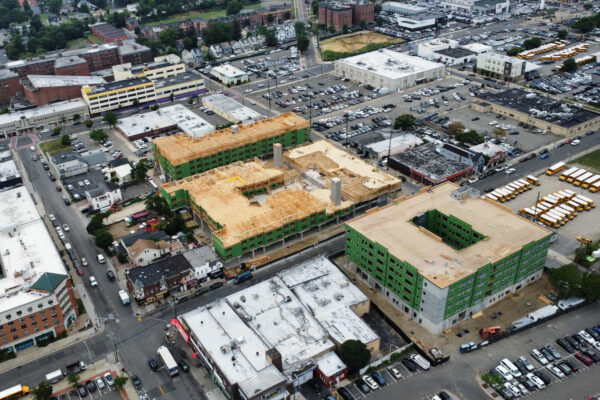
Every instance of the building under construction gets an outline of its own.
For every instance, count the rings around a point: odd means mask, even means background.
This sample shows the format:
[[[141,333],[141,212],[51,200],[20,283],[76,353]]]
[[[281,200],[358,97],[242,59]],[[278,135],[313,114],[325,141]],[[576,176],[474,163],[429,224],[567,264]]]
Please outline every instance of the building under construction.
[[[230,260],[250,253],[254,258],[257,248],[266,252],[270,246],[278,246],[308,233],[319,230],[327,223],[339,223],[345,216],[352,217],[355,213],[379,204],[385,204],[388,193],[394,193],[400,189],[402,181],[371,166],[355,156],[323,140],[295,148],[284,153],[280,143],[273,144],[274,159],[267,162],[256,159],[244,162],[236,162],[176,181],[163,183],[162,194],[172,209],[190,207],[198,220],[210,227],[216,252],[225,260]]]
[[[153,149],[155,158],[167,180],[180,179],[204,172],[208,170],[238,161],[248,160],[271,153],[273,143],[279,143],[286,148],[304,143],[309,140],[309,122],[303,118],[291,112],[243,125],[234,125],[230,127],[199,138],[194,138],[185,133],[159,138],[153,141]]]

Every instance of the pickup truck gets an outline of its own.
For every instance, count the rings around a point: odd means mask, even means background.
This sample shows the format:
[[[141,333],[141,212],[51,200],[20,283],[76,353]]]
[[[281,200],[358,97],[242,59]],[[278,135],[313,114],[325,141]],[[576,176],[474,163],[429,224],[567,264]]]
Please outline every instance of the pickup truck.
[[[83,371],[87,369],[87,365],[82,361],[78,361],[74,363],[66,366],[65,370],[66,368],[67,375],[75,374]]]

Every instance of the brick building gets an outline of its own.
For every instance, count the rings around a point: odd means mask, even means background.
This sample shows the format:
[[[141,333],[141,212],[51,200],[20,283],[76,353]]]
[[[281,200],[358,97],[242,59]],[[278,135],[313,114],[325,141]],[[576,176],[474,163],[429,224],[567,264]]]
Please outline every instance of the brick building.
[[[328,27],[334,27],[336,31],[342,30],[345,24],[348,28],[358,25],[364,20],[367,24],[374,23],[374,3],[368,2],[344,3],[330,2],[319,5],[318,22]]]
[[[120,63],[119,50],[117,46],[113,45],[95,45],[85,53],[79,56],[83,58],[88,62],[89,70],[91,72],[109,68]]]
[[[16,93],[20,91],[20,78],[18,74],[12,71],[5,69],[0,69],[0,105],[6,105],[10,104],[12,98]]]
[[[152,52],[148,47],[141,45],[132,40],[125,41],[117,41],[118,49],[118,56],[120,62],[112,65],[130,63],[133,65],[141,64],[151,62],[153,61],[153,57]]]
[[[84,58],[77,56],[71,57],[61,57],[57,58],[54,64],[55,75],[87,76],[90,72],[90,69],[88,63]]]
[[[85,85],[92,86],[104,84],[106,83],[104,79],[100,77],[90,76],[66,76],[44,75],[31,75],[21,81],[25,96],[30,102],[39,106],[46,105],[58,101],[74,99],[81,97],[81,87]]]
[[[118,40],[125,40],[128,38],[123,29],[117,28],[112,25],[108,23],[99,22],[95,24],[89,26],[89,27],[93,34],[99,38],[103,43],[110,43],[115,42]]]
[[[10,351],[18,351],[62,334],[77,316],[77,303],[67,271],[50,235],[33,202],[26,188],[21,186],[0,193],[0,213],[3,217],[0,223],[0,263],[4,272],[0,277],[0,292],[11,295],[0,297],[0,348]]]

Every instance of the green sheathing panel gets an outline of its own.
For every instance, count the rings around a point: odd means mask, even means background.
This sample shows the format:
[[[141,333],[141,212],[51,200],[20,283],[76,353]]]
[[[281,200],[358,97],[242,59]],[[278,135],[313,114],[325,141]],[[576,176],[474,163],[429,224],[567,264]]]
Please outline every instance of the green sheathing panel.
[[[417,225],[423,227],[441,238],[444,243],[456,249],[461,250],[484,239],[486,236],[474,230],[471,225],[451,215],[447,215],[435,209],[427,212],[419,216],[413,218],[412,222]]]
[[[171,210],[183,207],[188,207],[190,202],[189,193],[186,189],[180,189],[174,192],[169,193],[165,189],[161,187],[161,192],[162,196],[166,201],[169,206]]]
[[[213,233],[214,244],[216,253],[220,255],[225,260],[227,260],[239,257],[248,252],[277,242],[292,235],[309,230],[320,225],[353,212],[354,205],[346,209],[337,211],[335,214],[327,215],[324,211],[313,214],[303,219],[294,221],[273,230],[254,236],[232,246],[224,247],[222,240],[218,236],[218,232]]]
[[[550,243],[550,235],[538,241],[526,244],[518,251],[493,264],[488,264],[479,268],[477,272],[453,284],[449,287],[445,313],[445,319],[449,318],[466,309],[482,302],[486,296],[494,295],[539,271],[543,268]]]
[[[238,147],[229,149],[204,157],[192,160],[188,162],[178,165],[173,165],[157,151],[156,145],[153,145],[155,158],[157,162],[161,165],[165,173],[175,180],[182,179],[186,177],[204,172],[211,169],[238,161],[243,161],[273,153],[273,143],[281,143],[284,148],[299,145],[309,141],[309,134],[308,129],[300,129],[298,130],[286,132],[276,136],[261,140]]]
[[[379,244],[370,240],[347,225],[346,224],[345,237],[345,252],[347,257],[365,272],[375,279],[380,285],[392,291],[395,295],[413,308],[418,309],[420,304],[423,278],[413,266],[405,262],[398,259],[389,253],[387,249]]]

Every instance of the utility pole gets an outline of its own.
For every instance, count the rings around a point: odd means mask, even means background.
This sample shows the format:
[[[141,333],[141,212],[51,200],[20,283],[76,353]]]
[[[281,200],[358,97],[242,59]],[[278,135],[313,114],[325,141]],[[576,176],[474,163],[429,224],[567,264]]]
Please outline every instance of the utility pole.
[[[269,79],[267,75],[268,96],[269,105],[269,109],[271,112],[271,101],[270,86]]]

